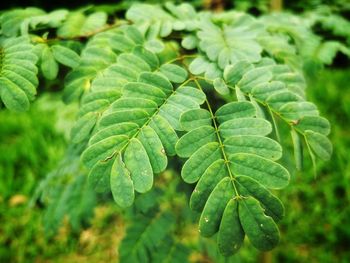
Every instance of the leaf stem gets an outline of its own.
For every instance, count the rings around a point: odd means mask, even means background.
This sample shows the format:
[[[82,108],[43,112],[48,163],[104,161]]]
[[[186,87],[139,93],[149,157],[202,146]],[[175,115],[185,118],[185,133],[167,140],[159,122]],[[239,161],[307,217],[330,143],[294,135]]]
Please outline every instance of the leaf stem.
[[[230,167],[229,166],[229,161],[226,154],[224,150],[224,145],[220,136],[219,131],[218,125],[216,121],[216,118],[213,112],[210,104],[208,100],[206,98],[205,100],[206,104],[211,115],[216,134],[219,144],[224,160],[226,166],[235,192],[237,198],[238,197],[240,196],[236,187],[235,182],[235,178],[231,171]],[[194,78],[194,81],[197,87],[203,92],[204,92],[200,84],[196,78]]]

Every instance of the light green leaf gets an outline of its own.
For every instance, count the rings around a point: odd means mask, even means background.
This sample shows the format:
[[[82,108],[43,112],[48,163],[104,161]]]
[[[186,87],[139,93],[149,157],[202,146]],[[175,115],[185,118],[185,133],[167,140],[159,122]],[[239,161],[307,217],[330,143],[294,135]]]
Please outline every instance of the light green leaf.
[[[248,197],[251,196],[258,200],[264,208],[266,214],[272,217],[276,222],[282,220],[284,213],[284,208],[282,202],[263,186],[256,181],[249,177],[245,176],[236,176],[237,185],[236,183],[240,195]]]
[[[120,135],[125,135],[129,137],[130,137],[136,133],[139,128],[140,127],[136,124],[131,122],[122,122],[124,123],[119,123],[112,125],[100,130],[92,136],[89,142],[89,146],[90,145],[94,144],[111,136]]]
[[[259,84],[254,87],[251,92],[254,96],[255,97],[259,99],[264,101],[271,95],[278,92],[284,91],[288,91],[285,84],[283,82],[277,81],[270,81],[272,82],[267,82]]]
[[[59,68],[57,63],[52,53],[50,48],[48,46],[44,46],[42,53],[41,60],[41,69],[43,74],[46,79],[51,80],[55,79],[57,76]]]
[[[217,240],[219,250],[222,255],[227,256],[233,255],[235,253],[239,250],[244,240],[245,233],[244,232],[239,219],[238,206],[238,199],[231,199],[228,203],[224,211],[220,225]]]
[[[287,90],[285,91],[276,92],[272,94],[266,99],[266,103],[271,107],[278,110],[281,106],[285,105],[286,103],[293,102],[301,101],[302,99],[301,97],[295,94],[290,91]]]
[[[211,115],[209,111],[204,109],[195,109],[184,112],[181,116],[180,121],[181,125],[184,130],[189,131],[205,125],[211,125],[212,121]]]
[[[326,136],[329,135],[330,131],[330,124],[328,120],[322,117],[318,116],[306,116],[302,118],[301,118],[297,124],[294,126],[298,129],[304,132],[307,130],[311,130],[315,132],[317,132]]]
[[[181,42],[181,46],[188,50],[190,50],[196,48],[198,41],[198,40],[195,36],[191,35],[188,35],[183,38]]]
[[[252,117],[256,116],[256,110],[254,106],[249,102],[231,102],[226,104],[221,107],[216,111],[215,115],[217,119],[221,124],[229,120],[246,117]]]
[[[91,170],[88,176],[89,183],[95,191],[100,193],[104,193],[110,190],[110,176],[112,168],[113,162],[113,160],[109,160],[107,161],[99,161]]]
[[[92,112],[90,112],[82,117],[78,119],[78,120],[73,127],[71,131],[71,138],[72,142],[76,144],[88,139],[90,134],[96,123],[98,117],[96,113]]]
[[[100,120],[98,126],[100,129],[114,124],[126,122],[132,122],[137,124],[141,126],[148,120],[149,116],[147,112],[143,110],[137,109],[129,109],[131,110],[127,110],[115,111],[111,113],[104,115]]]
[[[155,115],[151,120],[149,124],[158,135],[165,149],[166,155],[170,156],[174,156],[176,154],[175,149],[175,145],[178,140],[178,137],[176,133],[173,128],[166,119],[159,115]]]
[[[122,52],[126,52],[131,51],[134,46],[135,46],[133,41],[128,37],[124,35],[120,34],[114,34],[114,35],[110,37],[110,42],[113,49],[114,50]]]
[[[293,129],[291,129],[291,133],[293,145],[294,153],[295,164],[298,171],[301,171],[303,166],[303,147],[302,142],[298,133]]]
[[[200,148],[208,143],[212,142],[216,142],[217,138],[214,127],[208,126],[202,126],[187,133],[179,139],[177,143],[175,148],[178,155],[178,156],[183,157],[188,157],[190,156]]]
[[[263,68],[256,68],[251,70],[244,74],[242,78],[237,84],[237,85],[242,91],[246,93],[250,93],[251,92],[253,88],[262,83],[270,81],[272,79],[272,75],[271,71],[266,68],[262,67]]]
[[[181,175],[185,182],[189,183],[193,183],[199,180],[199,179],[205,171],[212,163],[221,158],[221,154],[219,144],[215,142],[206,144],[199,149],[187,160],[183,166],[181,171]]]
[[[214,78],[213,84],[214,88],[219,94],[223,95],[227,95],[231,92],[230,91],[227,86],[223,79],[221,78],[216,78],[215,80]]]
[[[206,203],[203,211],[200,218],[199,225],[199,230],[201,235],[205,237],[209,237],[215,234],[219,230],[220,222],[226,206],[230,199],[234,198],[235,195],[232,184],[233,183],[229,177],[225,177],[225,178],[221,180],[211,193]]]
[[[108,100],[102,99],[98,100],[96,100],[89,103],[83,104],[79,110],[78,115],[79,118],[89,113],[93,113],[97,114],[104,111],[110,104]]]
[[[137,56],[141,58],[148,63],[151,68],[153,71],[159,68],[159,61],[157,56],[153,53],[150,51],[146,49],[141,46],[137,46],[133,49],[133,53]]]
[[[261,136],[243,135],[234,136],[230,137],[224,141],[225,150],[228,154],[243,153],[250,153],[254,154],[273,160],[279,160],[282,156],[282,147],[275,141],[269,138]]]
[[[157,134],[151,127],[147,126],[144,126],[140,131],[138,138],[140,140],[144,147],[146,151],[150,161],[154,173],[159,173],[163,171],[164,171],[167,166],[167,158],[165,152],[165,150]]]
[[[124,31],[127,37],[131,39],[131,40],[137,44],[142,45],[144,41],[144,38],[140,31],[134,26],[127,26]]]
[[[59,62],[64,65],[69,67],[74,68],[78,66],[80,62],[80,58],[78,54],[74,51],[73,50],[63,46],[59,45],[53,45],[51,48],[54,58]]]
[[[190,63],[189,68],[190,72],[195,75],[198,75],[203,73],[207,71],[207,70],[210,65],[210,63],[201,56],[200,56],[198,57],[197,57]]]
[[[148,191],[152,188],[153,182],[153,171],[147,153],[145,149],[139,140],[135,138],[130,140],[129,144],[126,149],[124,155],[124,160],[126,168],[130,171],[130,173],[133,183],[135,191],[140,193],[144,193]]]
[[[117,57],[117,61],[120,66],[129,68],[139,73],[146,71],[151,71],[151,68],[148,63],[138,56],[131,53],[122,53]]]
[[[142,72],[144,73],[141,73],[138,79],[139,82],[145,83],[159,88],[166,94],[171,94],[173,91],[173,87],[170,81],[160,73],[146,72]]]
[[[174,64],[163,64],[160,68],[160,72],[164,74],[169,80],[175,83],[180,83],[184,82],[187,78],[188,74],[186,70],[179,66]]]
[[[190,99],[194,101],[198,104],[203,104],[206,98],[206,96],[203,92],[198,89],[188,86],[180,86],[176,91],[177,94],[180,94],[190,98]]]
[[[290,176],[288,172],[284,167],[277,163],[259,156],[252,154],[242,153],[238,153],[229,156],[231,171],[236,175],[245,175],[250,177],[254,179],[263,185],[269,188],[278,189],[282,188],[288,185]]]
[[[124,208],[131,206],[133,203],[135,196],[133,183],[130,177],[130,174],[122,160],[120,152],[116,157],[115,161],[112,168],[110,178],[111,191],[113,196],[114,201],[121,207]]]
[[[96,163],[100,161],[104,161],[112,157],[125,146],[128,140],[128,137],[124,135],[115,135],[117,136],[112,136],[98,142],[90,146],[83,152],[82,157],[81,156],[83,162],[86,166],[87,167],[91,169]]]
[[[148,40],[145,44],[145,48],[155,53],[159,53],[163,51],[165,47],[164,43],[161,41],[157,39],[150,39],[152,40]]]
[[[128,98],[129,97],[125,98],[121,98],[115,101],[110,107],[111,111],[126,111],[132,109],[138,109],[143,110],[148,113],[147,114],[151,116],[156,110],[158,106],[157,105],[154,101],[148,99],[138,98],[132,98],[134,97]]]
[[[219,130],[221,135],[225,138],[227,138],[236,135],[259,135],[263,136],[267,135],[272,132],[272,128],[271,124],[267,121],[263,119],[259,118],[236,118],[238,119],[233,119],[225,122],[219,126]]]
[[[18,111],[25,111],[29,109],[29,101],[24,91],[19,88],[19,87],[9,80],[3,77],[0,77],[0,84],[1,88],[0,92],[1,98],[6,107],[11,110]]]
[[[308,116],[318,116],[319,114],[317,107],[313,104],[309,102],[290,102],[282,106],[279,110],[280,114],[286,118],[292,120],[297,120],[303,117]]]
[[[277,227],[272,218],[265,215],[262,208],[257,200],[253,198],[249,197],[245,199],[242,199],[239,203],[239,217],[244,231],[248,237],[253,246],[260,250],[267,251],[272,249],[278,244],[279,240],[279,231]]]
[[[252,64],[245,60],[241,60],[232,65],[227,65],[229,66],[225,67],[224,74],[224,78],[226,82],[230,85],[234,87],[243,76],[245,73],[253,69],[254,68]]]
[[[202,211],[208,198],[210,194],[218,183],[224,178],[229,176],[228,170],[223,159],[219,159],[211,164],[205,171],[201,178],[199,180],[191,196],[190,201],[190,207],[194,210],[200,212]]]
[[[85,94],[82,98],[82,103],[85,104],[92,102],[96,100],[107,100],[110,102],[112,102],[116,100],[121,97],[121,95],[120,91],[116,90],[106,90],[104,91],[98,91],[92,92]]]
[[[305,130],[305,138],[316,155],[317,156],[323,160],[326,161],[330,159],[333,151],[333,148],[331,143],[327,137],[322,134],[309,130]]]
[[[128,97],[138,98],[142,98],[151,100],[155,102],[159,105],[163,103],[167,96],[166,95],[160,88],[148,84],[137,82],[129,82],[124,86],[123,95],[123,96]]]

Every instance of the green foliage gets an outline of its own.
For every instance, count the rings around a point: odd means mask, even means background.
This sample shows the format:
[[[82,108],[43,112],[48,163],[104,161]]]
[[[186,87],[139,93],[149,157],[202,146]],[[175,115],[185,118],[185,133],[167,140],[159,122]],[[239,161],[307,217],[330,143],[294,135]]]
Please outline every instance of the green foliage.
[[[2,101],[7,108],[19,111],[27,109],[36,92],[38,68],[45,79],[51,81],[64,76],[63,100],[67,103],[79,101],[79,108],[76,121],[71,131],[71,145],[64,161],[42,182],[37,194],[46,205],[45,227],[55,233],[66,215],[75,231],[92,216],[97,197],[91,190],[110,195],[121,209],[126,209],[149,193],[154,186],[158,175],[164,173],[168,166],[177,166],[178,158],[188,158],[181,167],[181,178],[188,184],[196,184],[190,198],[190,208],[200,213],[199,232],[204,237],[210,237],[217,233],[217,242],[220,253],[227,257],[237,252],[243,244],[245,234],[255,248],[264,251],[271,250],[279,243],[280,235],[276,223],[284,217],[284,206],[271,190],[286,188],[291,177],[282,158],[288,149],[287,136],[280,137],[279,127],[290,129],[292,137],[296,167],[301,170],[304,148],[308,153],[316,170],[316,160],[330,160],[333,149],[329,139],[330,123],[320,115],[317,107],[306,99],[306,82],[302,71],[310,64],[331,64],[338,51],[350,56],[349,47],[338,41],[324,41],[312,33],[309,18],[297,18],[286,14],[266,15],[259,18],[233,11],[218,13],[198,12],[189,4],[176,5],[169,3],[161,5],[134,4],[126,12],[126,20],[109,19],[107,12],[84,9],[70,12],[62,10],[47,13],[38,9],[15,10],[3,13],[0,18],[1,32],[1,50],[0,93]],[[120,249],[122,262],[165,262],[170,259],[161,254],[155,256],[153,251],[159,248],[174,253],[182,247],[176,240],[164,241],[171,231],[175,220],[171,214],[161,209],[151,219],[135,218],[137,222],[130,227]],[[316,16],[313,23],[320,21],[329,29],[333,23]],[[336,35],[344,36],[348,33],[334,31]],[[80,158],[85,168],[80,166]]]
[[[24,111],[29,109],[29,102],[34,99],[36,92],[36,88],[38,84],[36,62],[37,58],[33,51],[33,47],[28,38],[26,37],[19,37],[17,38],[11,38],[1,41],[0,46],[0,64],[1,68],[0,75],[0,80],[1,86],[0,93],[2,101],[5,105],[8,108],[15,111]]]

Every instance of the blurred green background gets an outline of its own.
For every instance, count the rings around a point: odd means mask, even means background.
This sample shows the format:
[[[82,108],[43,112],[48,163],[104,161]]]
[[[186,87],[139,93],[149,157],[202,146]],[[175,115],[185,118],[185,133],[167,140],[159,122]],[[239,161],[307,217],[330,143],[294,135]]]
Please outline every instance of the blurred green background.
[[[49,236],[44,229],[52,226],[47,217],[45,204],[32,199],[41,180],[56,168],[64,156],[69,135],[68,128],[72,126],[77,105],[66,106],[60,100],[60,92],[42,92],[29,111],[25,113],[13,113],[6,110],[0,110],[0,262],[118,262],[118,247],[125,231],[125,222],[112,202],[105,201],[104,197],[98,197],[98,205],[94,208],[92,217],[87,216],[86,222],[74,228],[63,215],[62,222],[55,222],[58,232]],[[310,161],[305,154],[305,171],[293,174],[292,180],[288,187],[278,193],[286,208],[286,216],[280,224],[281,234],[281,241],[278,247],[267,253],[260,253],[247,243],[235,258],[235,262],[350,262],[350,166],[349,162],[350,138],[350,68],[348,59],[338,56],[332,64],[308,77],[309,87],[307,92],[308,98],[318,106],[322,116],[326,117],[332,124],[331,138],[334,148],[332,159],[325,163],[317,163],[317,178],[314,177]],[[83,3],[71,1],[34,1],[14,1],[2,3],[2,8],[33,5],[49,10],[59,7],[74,7]],[[238,7],[253,13],[268,12],[266,1],[222,1],[227,7]],[[283,6],[289,10],[297,12],[301,9],[311,9],[320,4],[329,4],[329,1],[291,1]],[[191,262],[215,262],[209,253],[204,256],[199,248],[192,244],[193,251],[190,256]],[[187,234],[190,240],[193,234],[190,230]],[[203,1],[194,1],[198,7]],[[338,10],[346,16],[347,10]],[[101,1],[89,1],[89,3],[101,3]],[[331,1],[335,6],[338,1]],[[94,205],[97,200],[90,200]],[[111,3],[116,1],[103,1]]]

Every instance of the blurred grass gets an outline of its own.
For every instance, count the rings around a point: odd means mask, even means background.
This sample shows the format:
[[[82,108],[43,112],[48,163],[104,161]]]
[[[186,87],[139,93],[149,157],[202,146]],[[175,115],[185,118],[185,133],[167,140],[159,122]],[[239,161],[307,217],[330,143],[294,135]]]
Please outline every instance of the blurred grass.
[[[62,157],[66,146],[66,138],[73,119],[72,109],[68,109],[56,98],[44,98],[36,101],[29,112],[21,114],[0,110],[0,262],[117,262],[117,248],[125,230],[123,219],[119,217],[115,206],[107,203],[95,209],[95,217],[90,227],[77,234],[72,234],[68,225],[64,223],[57,235],[50,239],[45,238],[42,225],[42,207],[28,208],[28,202],[36,185],[48,172],[54,168]],[[350,262],[350,252],[348,248],[350,241],[350,169],[349,159],[350,139],[350,86],[349,82],[350,70],[328,70],[321,71],[314,79],[309,80],[310,86],[307,92],[309,99],[317,104],[322,115],[329,119],[332,125],[331,139],[334,146],[334,153],[330,162],[319,163],[317,168],[318,176],[314,178],[308,156],[305,152],[305,168],[303,172],[294,173],[290,185],[285,189],[277,193],[285,205],[287,215],[280,224],[281,234],[281,241],[279,246],[271,252],[260,253],[247,243],[235,258],[240,262]],[[195,262],[210,262],[210,256],[198,255],[198,251],[190,257]]]

